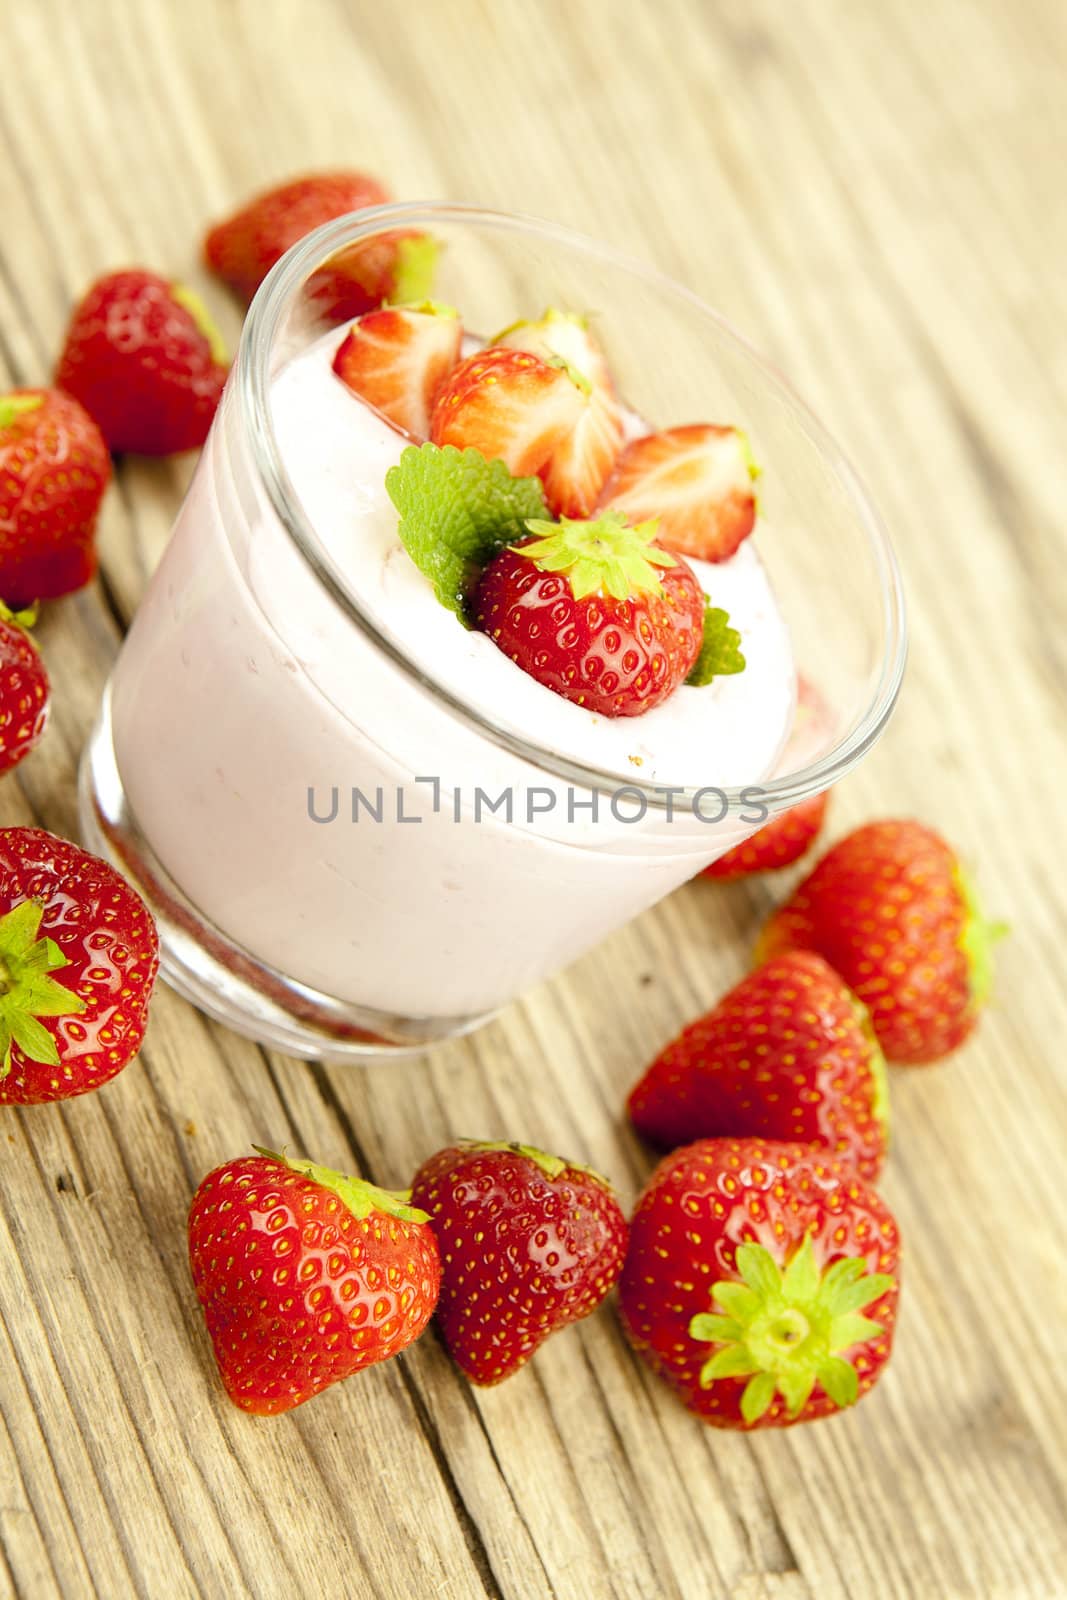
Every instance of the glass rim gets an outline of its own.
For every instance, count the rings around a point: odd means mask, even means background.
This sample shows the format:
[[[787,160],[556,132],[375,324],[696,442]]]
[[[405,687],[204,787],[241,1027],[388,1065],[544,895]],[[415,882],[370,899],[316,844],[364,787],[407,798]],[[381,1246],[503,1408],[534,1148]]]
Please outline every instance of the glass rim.
[[[681,806],[699,805],[701,796],[713,791],[729,814],[750,808],[755,790],[778,812],[838,783],[874,745],[884,730],[901,688],[907,652],[905,605],[901,576],[887,529],[846,455],[803,399],[752,343],[700,296],[655,267],[632,258],[576,230],[531,215],[505,212],[457,202],[415,201],[369,207],[325,223],[297,243],[273,267],[257,291],[245,319],[234,365],[234,390],[252,448],[254,464],[270,504],[299,555],[345,615],[398,668],[458,720],[520,759],[573,785],[602,793],[641,793],[648,808],[671,814]],[[748,358],[771,387],[795,409],[802,425],[850,499],[875,561],[886,641],[881,670],[868,706],[852,730],[819,759],[796,770],[747,785],[658,786],[566,758],[522,736],[440,685],[382,631],[318,536],[287,473],[275,435],[269,397],[271,348],[286,308],[313,271],[341,248],[387,230],[466,222],[501,232],[533,233],[551,243],[589,256],[687,304]]]

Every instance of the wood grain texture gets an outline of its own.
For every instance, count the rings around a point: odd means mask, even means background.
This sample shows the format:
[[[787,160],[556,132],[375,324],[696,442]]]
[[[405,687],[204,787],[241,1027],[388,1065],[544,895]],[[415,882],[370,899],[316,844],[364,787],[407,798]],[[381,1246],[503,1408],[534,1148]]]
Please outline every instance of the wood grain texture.
[[[456,0],[405,8],[347,0],[0,0],[0,386],[46,379],[73,297],[97,271],[139,260],[197,283],[233,337],[238,316],[196,260],[203,225],[259,186],[304,168],[353,162],[385,175],[400,196],[463,198],[565,220],[658,263],[713,301],[785,368],[850,451],[892,526],[910,591],[913,646],[907,685],[890,735],[835,799],[835,832],[873,815],[914,812],[942,826],[978,866],[989,903],[1016,925],[1001,962],[999,1002],[976,1041],[950,1067],[895,1075],[896,1146],[884,1189],[906,1232],[907,1283],[894,1366],[876,1395],[848,1418],[774,1437],[737,1439],[702,1430],[630,1358],[610,1309],[558,1339],[500,1391],[469,1390],[433,1338],[284,1419],[257,1423],[233,1411],[217,1386],[185,1262],[184,1211],[202,1173],[257,1140],[401,1184],[425,1154],[457,1132],[524,1137],[611,1172],[629,1199],[649,1165],[619,1117],[623,1092],[662,1040],[736,978],[778,885],[684,889],[476,1035],[413,1062],[355,1070],[301,1065],[256,1049],[160,990],[142,1059],[103,1092],[63,1106],[0,1113],[0,1592],[31,1598],[360,1595],[379,1600],[836,1600],[922,1596],[1042,1600],[1067,1594],[1067,1221],[1064,1198],[1067,893],[1063,880],[1067,657],[1067,203],[1067,8],[1039,0],[793,0]],[[101,583],[48,611],[41,637],[56,688],[54,722],[40,751],[0,787],[0,820],[73,832],[76,760],[120,634],[165,540],[190,464],[125,462],[105,506]],[[603,1005],[608,985],[631,987],[633,1005]]]

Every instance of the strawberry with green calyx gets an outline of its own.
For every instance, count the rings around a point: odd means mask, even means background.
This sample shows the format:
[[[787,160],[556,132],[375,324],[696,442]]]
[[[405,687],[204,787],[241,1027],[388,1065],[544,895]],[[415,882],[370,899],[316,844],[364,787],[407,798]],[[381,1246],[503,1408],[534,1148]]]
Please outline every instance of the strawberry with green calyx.
[[[27,633],[36,620],[36,606],[15,613],[0,600],[0,774],[12,769],[20,763],[40,741],[46,725],[50,702],[49,678],[40,654]]]
[[[536,477],[514,478],[501,460],[488,460],[476,448],[460,449],[428,442],[419,447],[409,446],[386,475],[385,487],[400,516],[398,534],[408,554],[433,587],[438,600],[468,626],[467,607],[482,568],[504,547],[525,536],[527,519],[543,515],[546,509],[542,489]]]
[[[570,434],[559,441],[541,472],[547,502],[555,515],[577,518],[589,518],[623,445],[623,415],[604,355],[584,316],[549,308],[539,320],[515,323],[490,343],[494,345],[524,349],[550,361],[563,362],[584,389],[587,400]]]
[[[355,211],[386,203],[391,196],[378,180],[357,170],[314,173],[293,179],[260,194],[210,230],[204,242],[204,257],[209,267],[247,304],[275,263],[303,237],[326,222]],[[388,301],[401,304],[430,298],[439,246],[430,236],[413,230],[394,230],[371,235],[339,250],[312,274],[305,291],[320,316],[336,323],[352,319]]]
[[[816,1144],[853,1163],[860,1176],[872,1182],[881,1170],[888,1143],[888,1094],[885,1064],[867,1013],[825,961],[810,952],[790,952],[768,962],[731,989],[710,1012],[690,1024],[662,1050],[630,1093],[627,1106],[636,1129],[652,1143],[666,1149],[700,1138],[753,1136]]]
[[[734,427],[699,424],[678,427],[632,440],[622,452],[602,492],[600,504],[617,509],[633,521],[655,515],[660,518],[660,539],[666,548],[711,562],[727,560],[751,533],[756,519],[756,498],[753,485],[759,473],[746,433]]]
[[[714,1346],[700,1373],[701,1388],[710,1389],[718,1379],[748,1377],[739,1399],[740,1416],[746,1425],[759,1424],[779,1396],[784,1403],[786,1420],[795,1423],[810,1401],[816,1382],[835,1408],[851,1407],[859,1397],[859,1375],[841,1353],[882,1337],[886,1327],[861,1313],[896,1286],[892,1275],[866,1272],[862,1258],[843,1258],[820,1274],[809,1231],[783,1270],[767,1249],[757,1244],[739,1245],[736,1254],[737,1277],[712,1284],[713,1313],[696,1313],[689,1325],[690,1338]]]
[[[190,1267],[224,1386],[233,1403],[250,1414],[271,1415],[287,1411],[356,1372],[399,1353],[423,1331],[437,1304],[441,1270],[436,1242],[425,1212],[410,1203],[409,1193],[389,1191],[308,1161],[293,1160],[257,1146],[257,1156],[231,1160],[207,1175],[193,1196],[188,1225]]]
[[[353,324],[334,356],[333,369],[347,387],[376,409],[397,428],[420,440],[428,436],[433,402],[440,387],[461,356],[462,326],[455,309],[427,301],[418,304],[383,308],[366,313]]]
[[[900,1282],[898,1229],[890,1211],[847,1163],[797,1143],[725,1138],[698,1141],[670,1154],[657,1168],[637,1204],[618,1294],[623,1329],[639,1356],[674,1388],[687,1408],[712,1426],[735,1429],[782,1427],[830,1415],[860,1400],[878,1381],[890,1357]]]
[[[15,609],[71,592],[87,584],[96,569],[97,559],[94,538],[98,511],[113,470],[106,442],[94,420],[74,397],[57,390],[20,390],[0,397],[0,595]]]
[[[160,456],[198,448],[205,440],[228,375],[228,357],[220,335],[198,294],[144,269],[129,269],[105,275],[90,287],[73,312],[56,372],[56,385],[75,397],[96,421],[111,451]]]
[[[667,699],[686,679],[701,653],[705,600],[689,564],[654,545],[655,522],[628,527],[618,515],[606,512],[594,521],[526,522],[534,538],[500,552],[484,570],[473,601],[474,622],[523,670],[552,691],[590,711],[612,717],[641,715]]]
[[[101,1087],[127,1065],[139,1051],[147,1020],[148,1005],[158,966],[158,939],[153,921],[134,889],[106,863],[70,843],[38,829],[8,828],[0,831],[0,1104],[34,1104],[68,1098]]]
[[[758,943],[757,960],[791,949],[814,950],[830,963],[869,1010],[872,1024],[888,1060],[906,1065],[936,1061],[961,1045],[974,1029],[992,988],[992,948],[1006,930],[1004,923],[987,921],[978,907],[974,891],[954,851],[935,831],[914,820],[887,820],[864,825],[832,847],[765,926]]]
[[[464,1141],[435,1153],[417,1173],[412,1185],[412,1200],[430,1214],[444,1265],[437,1321],[451,1356],[470,1381],[483,1386],[498,1383],[518,1371],[548,1336],[592,1313],[612,1287],[622,1266],[627,1236],[626,1221],[608,1182],[590,1169],[524,1144]]]

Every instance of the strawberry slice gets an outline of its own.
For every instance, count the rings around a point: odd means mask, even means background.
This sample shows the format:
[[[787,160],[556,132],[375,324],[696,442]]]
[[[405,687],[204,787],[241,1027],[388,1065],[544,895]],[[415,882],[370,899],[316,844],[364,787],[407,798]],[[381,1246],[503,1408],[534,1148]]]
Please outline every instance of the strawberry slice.
[[[601,497],[601,504],[623,512],[631,522],[659,517],[658,542],[673,551],[715,563],[732,556],[752,530],[757,513],[753,481],[759,474],[746,435],[737,428],[702,424],[684,426],[635,439],[623,451]]]
[[[455,309],[426,302],[417,306],[393,307],[370,311],[354,323],[335,354],[333,370],[352,391],[378,410],[393,425],[420,440],[428,439],[433,401],[442,384],[459,360],[463,328]]]
[[[575,428],[587,403],[587,395],[564,365],[552,365],[528,351],[492,346],[467,358],[454,368],[438,394],[432,413],[430,439],[439,446],[473,447],[489,460],[501,459],[514,477],[539,474],[556,448]]]
[[[622,448],[623,418],[603,351],[589,330],[584,317],[550,308],[540,320],[519,322],[494,341],[499,345],[527,350],[546,359],[564,360],[587,389],[587,403],[572,433],[561,441],[540,473],[547,502],[554,514],[576,519],[588,519]]]

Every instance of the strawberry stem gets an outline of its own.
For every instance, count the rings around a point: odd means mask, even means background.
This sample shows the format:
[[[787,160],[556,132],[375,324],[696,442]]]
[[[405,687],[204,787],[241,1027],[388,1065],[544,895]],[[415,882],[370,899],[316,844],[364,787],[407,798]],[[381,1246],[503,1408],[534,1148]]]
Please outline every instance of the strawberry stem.
[[[332,1191],[358,1219],[364,1219],[376,1211],[404,1221],[423,1223],[430,1221],[427,1213],[409,1204],[411,1191],[391,1191],[383,1189],[365,1180],[351,1177],[308,1161],[292,1160],[285,1155],[260,1146],[253,1146],[257,1153],[283,1165]]]
[[[37,900],[24,900],[0,919],[0,1080],[10,1073],[12,1047],[17,1046],[25,1058],[47,1065],[59,1065],[59,1054],[55,1039],[38,1018],[77,1014],[85,1010],[85,1002],[49,975],[70,963],[50,937],[38,937],[44,906]]]
[[[585,521],[562,518],[558,524],[536,519],[527,520],[525,526],[536,538],[510,548],[533,562],[540,570],[561,574],[568,580],[576,600],[597,592],[621,601],[643,593],[660,593],[662,588],[657,569],[676,566],[674,556],[653,544],[659,524],[656,518],[631,527],[618,512],[607,511],[594,520]]]
[[[812,1235],[808,1232],[783,1271],[765,1247],[749,1242],[738,1247],[736,1257],[739,1279],[717,1282],[712,1289],[712,1303],[722,1310],[695,1315],[689,1324],[689,1337],[721,1346],[703,1365],[700,1381],[703,1388],[725,1378],[748,1378],[741,1400],[742,1420],[750,1424],[760,1420],[780,1392],[791,1420],[801,1415],[817,1382],[838,1408],[853,1404],[858,1397],[858,1374],[840,1352],[879,1336],[883,1326],[859,1314],[895,1286],[891,1275],[866,1273],[863,1257],[840,1259],[820,1274],[816,1264]]]

